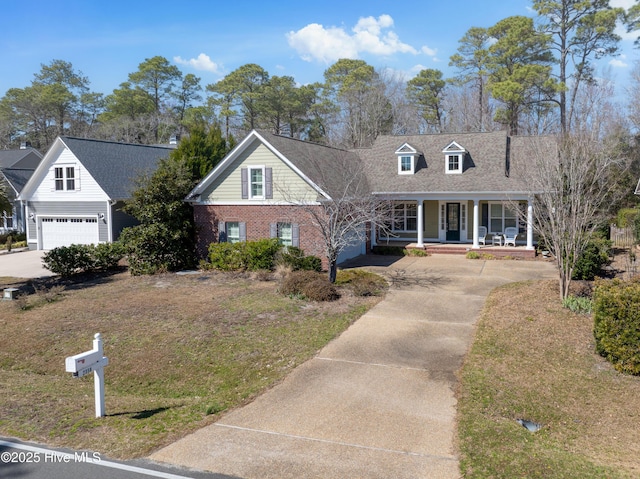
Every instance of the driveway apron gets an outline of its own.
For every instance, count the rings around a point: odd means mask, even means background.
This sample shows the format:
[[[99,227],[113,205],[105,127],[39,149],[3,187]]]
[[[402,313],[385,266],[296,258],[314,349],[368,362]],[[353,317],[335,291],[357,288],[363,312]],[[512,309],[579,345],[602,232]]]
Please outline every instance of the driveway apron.
[[[469,260],[462,256],[433,255],[425,258],[405,257],[388,266],[368,266],[390,279],[391,287],[385,299],[363,316],[313,358],[294,370],[284,381],[246,406],[231,412],[218,421],[154,453],[151,459],[248,479],[349,477],[354,478],[459,478],[459,465],[455,450],[456,374],[473,339],[475,325],[488,293],[497,286],[514,281],[556,277],[552,263],[533,261],[495,261]]]

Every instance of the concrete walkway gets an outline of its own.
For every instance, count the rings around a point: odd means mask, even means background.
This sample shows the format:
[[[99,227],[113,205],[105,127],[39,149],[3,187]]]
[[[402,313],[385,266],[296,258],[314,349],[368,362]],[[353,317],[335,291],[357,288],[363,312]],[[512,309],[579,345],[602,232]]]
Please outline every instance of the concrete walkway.
[[[459,478],[459,465],[454,446],[456,403],[454,393],[457,383],[456,374],[473,338],[475,325],[487,295],[493,288],[507,282],[556,277],[552,263],[533,261],[495,261],[467,260],[464,256],[434,255],[425,258],[406,257],[386,266],[370,266],[390,279],[392,287],[386,298],[311,359],[292,372],[283,382],[248,405],[224,416],[217,423],[204,428],[153,454],[152,459],[247,479],[354,478]],[[385,257],[366,257],[368,261],[388,262]]]

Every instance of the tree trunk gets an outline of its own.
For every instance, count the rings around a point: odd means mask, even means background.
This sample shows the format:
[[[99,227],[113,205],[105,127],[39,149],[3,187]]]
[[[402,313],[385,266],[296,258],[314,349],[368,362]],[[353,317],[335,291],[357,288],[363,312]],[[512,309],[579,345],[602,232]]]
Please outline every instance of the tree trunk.
[[[337,258],[331,258],[333,259],[329,259],[329,274],[328,278],[330,283],[335,283],[337,275]]]

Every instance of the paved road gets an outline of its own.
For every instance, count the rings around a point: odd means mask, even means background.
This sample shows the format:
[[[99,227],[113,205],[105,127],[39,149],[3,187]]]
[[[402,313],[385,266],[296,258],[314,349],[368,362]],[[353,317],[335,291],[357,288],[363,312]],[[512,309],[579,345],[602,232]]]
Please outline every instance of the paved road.
[[[0,254],[0,276],[14,277],[19,278],[33,278],[54,276],[53,274],[42,266],[42,261],[43,251],[27,251],[14,251],[10,253],[4,253]]]
[[[152,478],[175,479],[235,479],[230,476],[202,472],[174,466],[161,465],[148,461],[132,461],[124,462],[109,460],[98,453],[87,451],[76,451],[47,448],[33,443],[26,443],[10,439],[0,438],[0,478],[41,479],[121,479]]]
[[[311,359],[292,372],[283,382],[244,407],[229,413],[218,421],[153,454],[151,459],[251,479],[358,478],[379,479],[459,478],[459,466],[455,448],[456,374],[472,341],[476,323],[488,293],[497,286],[514,281],[556,277],[553,264],[536,261],[494,261],[468,260],[463,256],[433,255],[425,258],[406,257],[391,264],[370,267],[388,277],[393,285],[386,298]],[[366,257],[370,261],[389,261],[383,257]]]

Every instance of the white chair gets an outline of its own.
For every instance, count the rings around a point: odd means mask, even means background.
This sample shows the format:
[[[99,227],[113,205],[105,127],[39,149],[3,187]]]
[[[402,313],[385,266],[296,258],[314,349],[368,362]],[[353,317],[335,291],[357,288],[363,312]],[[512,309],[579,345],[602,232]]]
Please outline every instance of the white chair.
[[[487,226],[479,226],[478,229],[478,242],[482,244],[482,245],[486,245],[485,241],[486,241],[487,230]]]
[[[514,227],[507,227],[506,229],[505,227],[504,238],[504,245],[507,246],[510,244],[514,246],[515,248],[516,244],[516,240],[518,235],[518,228]]]

